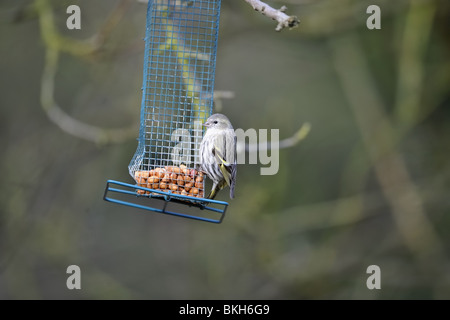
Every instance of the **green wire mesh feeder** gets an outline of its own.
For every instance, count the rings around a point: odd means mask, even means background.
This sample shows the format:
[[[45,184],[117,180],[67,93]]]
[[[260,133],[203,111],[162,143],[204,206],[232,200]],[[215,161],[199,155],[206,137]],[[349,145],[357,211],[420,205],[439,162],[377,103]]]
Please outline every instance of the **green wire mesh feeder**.
[[[143,71],[143,89],[138,146],[128,168],[136,184],[130,184],[108,179],[104,195],[104,200],[137,208],[199,220],[216,223],[220,223],[224,216],[228,203],[204,198],[206,177],[200,170],[199,148],[203,134],[202,125],[212,112],[214,81],[220,9],[221,0],[150,0],[148,4],[145,41],[145,55]]]

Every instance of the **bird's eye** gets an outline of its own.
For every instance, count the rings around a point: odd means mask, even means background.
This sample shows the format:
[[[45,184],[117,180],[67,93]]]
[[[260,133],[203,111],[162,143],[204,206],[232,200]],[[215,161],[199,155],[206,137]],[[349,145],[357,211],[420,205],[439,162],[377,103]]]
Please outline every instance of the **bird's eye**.
[[[217,121],[212,122],[215,124],[216,124],[219,122]]]

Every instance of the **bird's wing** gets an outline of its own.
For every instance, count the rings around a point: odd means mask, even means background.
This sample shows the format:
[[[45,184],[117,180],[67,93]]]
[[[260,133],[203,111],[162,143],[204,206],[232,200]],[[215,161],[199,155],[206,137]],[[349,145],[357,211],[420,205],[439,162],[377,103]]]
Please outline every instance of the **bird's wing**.
[[[234,157],[234,161],[232,165],[231,166],[231,184],[229,185],[230,187],[230,198],[234,198],[234,192],[236,180],[237,166],[237,153],[235,148]],[[234,145],[236,149],[237,143],[237,138],[238,137],[234,136]]]
[[[232,167],[230,163],[226,161],[226,160],[220,151],[216,148],[215,149],[215,153],[216,157],[219,161],[219,167],[226,182],[230,187],[231,181]]]
[[[225,150],[221,150],[215,143],[214,148],[214,152],[219,163],[219,167],[226,182],[230,187],[234,184],[236,173],[236,167],[237,157],[235,147],[236,149],[236,143],[237,139],[235,135],[234,137],[233,144],[227,143],[225,135],[223,137],[223,141],[222,145],[224,146]]]

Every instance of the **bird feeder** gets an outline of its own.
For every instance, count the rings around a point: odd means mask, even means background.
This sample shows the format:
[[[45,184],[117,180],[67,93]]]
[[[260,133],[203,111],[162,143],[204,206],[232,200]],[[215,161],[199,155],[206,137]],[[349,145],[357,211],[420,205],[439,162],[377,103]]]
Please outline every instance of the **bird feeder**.
[[[107,181],[104,200],[119,204],[166,214],[216,223],[221,223],[229,203],[205,198],[206,175],[201,171],[199,149],[203,134],[202,124],[212,113],[214,81],[220,9],[221,0],[151,0],[148,2],[145,41],[145,51],[139,136],[137,149],[128,167],[129,173],[134,180],[134,184],[111,180]]]

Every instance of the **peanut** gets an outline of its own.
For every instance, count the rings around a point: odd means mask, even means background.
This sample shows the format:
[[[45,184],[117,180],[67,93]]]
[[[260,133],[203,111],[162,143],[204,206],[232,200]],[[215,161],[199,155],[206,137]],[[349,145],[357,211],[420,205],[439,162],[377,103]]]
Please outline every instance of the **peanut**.
[[[163,178],[165,174],[165,172],[163,168],[155,168],[154,171],[155,172],[155,176],[159,178]]]
[[[172,166],[158,167],[151,170],[141,170],[135,171],[135,179],[138,185],[157,190],[166,191],[170,190],[174,194],[178,194],[182,195],[202,198],[204,195],[203,186],[204,188],[205,173],[194,169],[188,169],[184,163],[178,166]],[[139,194],[151,193],[141,190],[137,190],[138,195]]]
[[[178,174],[177,181],[178,185],[183,186],[184,184],[184,177],[180,174],[179,176]]]
[[[173,170],[174,173],[179,174],[181,173],[181,169],[178,167],[174,167]]]
[[[169,173],[166,173],[163,178],[162,181],[163,182],[167,183],[168,181],[169,183],[170,177]]]
[[[181,169],[179,167],[173,166],[167,166],[165,167],[166,171],[173,173],[179,174],[181,173]]]
[[[195,187],[200,189],[203,188],[203,183],[199,182],[195,182]]]

